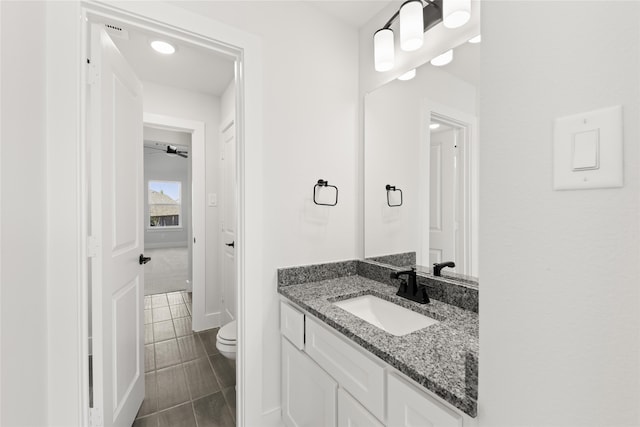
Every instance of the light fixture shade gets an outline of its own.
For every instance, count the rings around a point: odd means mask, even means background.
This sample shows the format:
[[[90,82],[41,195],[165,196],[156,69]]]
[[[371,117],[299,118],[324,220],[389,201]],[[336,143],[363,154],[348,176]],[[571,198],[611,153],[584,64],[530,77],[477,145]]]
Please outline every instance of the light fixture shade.
[[[401,6],[399,15],[400,19],[400,46],[403,51],[413,51],[418,49],[423,45],[424,31],[423,6],[421,0],[411,0],[406,2]]]
[[[401,75],[397,78],[398,80],[405,81],[413,79],[416,75],[416,69],[413,69]]]
[[[379,72],[387,71],[393,68],[394,64],[394,34],[392,30],[388,28],[377,30],[374,36],[374,58],[375,70]]]
[[[467,23],[471,16],[471,0],[444,0],[443,5],[443,23],[445,27],[451,29],[460,27]]]
[[[473,44],[481,43],[481,36],[480,34],[474,37],[467,41],[470,43]]]
[[[430,61],[432,65],[437,66],[442,66],[446,65],[452,61],[453,57],[453,49],[450,49],[444,53],[434,58]]]

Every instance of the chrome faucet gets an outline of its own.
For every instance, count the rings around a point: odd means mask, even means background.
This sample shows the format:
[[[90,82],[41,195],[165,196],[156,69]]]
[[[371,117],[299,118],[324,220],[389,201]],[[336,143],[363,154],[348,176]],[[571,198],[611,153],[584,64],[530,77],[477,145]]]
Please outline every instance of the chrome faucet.
[[[434,263],[433,266],[433,275],[438,277],[441,276],[441,270],[446,267],[451,267],[451,268],[455,267],[455,263],[452,261],[446,261],[448,262],[438,263]]]
[[[430,302],[427,292],[426,286],[417,284],[416,268],[412,268],[411,270],[394,272],[391,272],[390,277],[392,279],[400,279],[400,286],[396,294],[397,295],[422,304],[425,304]],[[402,278],[399,276],[403,276],[406,275],[407,279]]]

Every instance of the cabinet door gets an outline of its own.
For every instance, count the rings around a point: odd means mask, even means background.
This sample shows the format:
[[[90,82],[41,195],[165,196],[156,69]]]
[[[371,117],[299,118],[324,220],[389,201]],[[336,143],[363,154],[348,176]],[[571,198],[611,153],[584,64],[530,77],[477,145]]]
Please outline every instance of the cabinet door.
[[[337,383],[305,354],[294,347],[288,340],[281,338],[282,348],[282,402],[283,422],[288,427],[336,427],[337,397]]]
[[[384,427],[382,423],[378,420],[357,401],[343,389],[341,387],[338,391],[338,427]]]
[[[447,408],[425,393],[394,375],[390,374],[388,377],[388,427],[427,427],[462,427],[462,416]]]

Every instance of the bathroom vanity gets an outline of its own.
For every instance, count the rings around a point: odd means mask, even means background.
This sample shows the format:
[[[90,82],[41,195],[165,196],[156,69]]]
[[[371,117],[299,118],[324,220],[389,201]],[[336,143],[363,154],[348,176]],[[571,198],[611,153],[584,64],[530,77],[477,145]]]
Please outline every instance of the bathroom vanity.
[[[396,296],[397,285],[371,279],[375,264],[359,261],[349,261],[321,265],[278,270],[278,291],[281,295],[280,319],[282,354],[282,414],[285,425],[352,426],[406,426],[411,425],[474,426],[477,411],[478,313],[434,299],[428,304],[419,304]],[[340,306],[344,301],[357,301],[361,296],[386,302],[432,320],[430,325],[410,332],[389,328],[384,320],[376,326]],[[394,318],[403,315],[395,313]]]

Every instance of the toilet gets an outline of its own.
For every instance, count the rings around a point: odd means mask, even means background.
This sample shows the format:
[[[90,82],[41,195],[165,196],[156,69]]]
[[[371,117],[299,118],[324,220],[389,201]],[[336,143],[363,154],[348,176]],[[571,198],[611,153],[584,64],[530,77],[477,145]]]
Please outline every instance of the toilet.
[[[220,353],[226,358],[236,360],[237,338],[237,323],[235,319],[220,328],[217,334],[216,342],[216,346]]]

